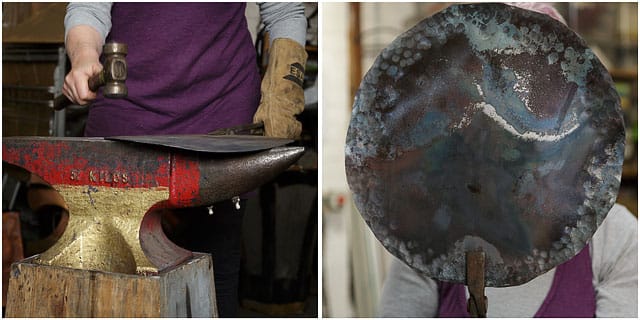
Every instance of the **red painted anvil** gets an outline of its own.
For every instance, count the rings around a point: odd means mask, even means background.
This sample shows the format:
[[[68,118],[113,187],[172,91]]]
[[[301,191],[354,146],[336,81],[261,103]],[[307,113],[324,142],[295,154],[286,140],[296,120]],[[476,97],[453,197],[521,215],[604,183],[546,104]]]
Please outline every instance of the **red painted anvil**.
[[[3,138],[3,161],[26,169],[51,184],[64,197],[69,213],[67,229],[57,243],[37,258],[38,263],[84,269],[137,274],[154,273],[175,265],[191,257],[191,253],[177,246],[167,239],[160,226],[160,211],[170,208],[209,205],[250,191],[270,180],[286,169],[302,155],[304,147],[283,147],[289,140],[258,137],[226,136],[203,136],[168,136],[170,141],[179,146],[183,140],[187,148],[160,146],[155,143],[143,144],[94,138],[63,138],[19,137]],[[197,151],[188,144],[195,141],[204,146],[213,146],[209,152]],[[228,148],[215,148],[221,145]]]

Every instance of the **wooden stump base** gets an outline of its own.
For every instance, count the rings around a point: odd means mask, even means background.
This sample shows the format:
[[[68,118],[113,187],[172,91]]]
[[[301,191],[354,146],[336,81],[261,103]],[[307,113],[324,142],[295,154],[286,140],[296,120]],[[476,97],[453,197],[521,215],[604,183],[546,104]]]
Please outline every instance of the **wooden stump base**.
[[[155,275],[136,275],[77,269],[37,264],[33,262],[37,256],[26,259],[12,265],[10,275],[6,309],[7,317],[153,317],[217,317],[212,260],[209,254],[195,253],[192,258],[173,268]]]

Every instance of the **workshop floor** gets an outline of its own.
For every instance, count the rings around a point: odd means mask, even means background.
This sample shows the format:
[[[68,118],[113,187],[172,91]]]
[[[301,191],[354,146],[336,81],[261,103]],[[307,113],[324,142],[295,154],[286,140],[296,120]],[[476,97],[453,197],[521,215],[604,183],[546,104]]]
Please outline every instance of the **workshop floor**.
[[[318,318],[318,283],[317,278],[315,275],[311,277],[313,283],[310,287],[310,291],[305,303],[304,311],[300,314],[292,314],[284,316],[280,315],[276,316],[251,310],[247,308],[243,308],[241,304],[237,316],[239,318],[308,318]]]
[[[305,305],[305,309],[303,314],[299,314],[287,316],[293,318],[304,318],[308,317],[313,318],[317,318],[318,310],[318,305],[317,303],[318,299],[317,294],[314,293],[308,297]],[[237,317],[240,318],[286,318],[281,316],[272,316],[250,310],[241,307],[238,311]]]

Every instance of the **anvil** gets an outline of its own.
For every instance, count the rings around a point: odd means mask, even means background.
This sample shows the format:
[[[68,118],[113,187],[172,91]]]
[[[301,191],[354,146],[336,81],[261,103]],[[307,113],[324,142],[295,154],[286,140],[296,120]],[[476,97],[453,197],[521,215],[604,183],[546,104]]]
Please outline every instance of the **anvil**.
[[[625,129],[619,95],[607,70],[583,39],[560,22],[546,15],[504,4],[456,4],[422,21],[398,37],[382,51],[365,76],[356,95],[345,150],[346,175],[356,206],[373,233],[390,252],[422,275],[441,281],[472,285],[471,276],[482,286],[501,287],[521,285],[574,257],[584,248],[615,202],[619,187],[624,155]],[[476,268],[484,272],[466,272]]]
[[[151,144],[144,144],[95,138],[3,137],[3,162],[22,167],[51,184],[64,197],[69,215],[68,227],[56,244],[36,258],[36,263],[82,269],[134,274],[153,274],[174,266],[190,258],[192,253],[173,244],[162,231],[160,216],[162,210],[181,207],[204,206],[243,194],[267,182],[286,169],[302,155],[304,147],[283,147],[289,140],[258,137],[250,149],[234,148],[233,152],[201,152]],[[208,136],[208,140],[216,143],[233,143],[234,138]],[[172,139],[178,144],[183,137],[177,136]],[[245,144],[248,138],[237,137]]]

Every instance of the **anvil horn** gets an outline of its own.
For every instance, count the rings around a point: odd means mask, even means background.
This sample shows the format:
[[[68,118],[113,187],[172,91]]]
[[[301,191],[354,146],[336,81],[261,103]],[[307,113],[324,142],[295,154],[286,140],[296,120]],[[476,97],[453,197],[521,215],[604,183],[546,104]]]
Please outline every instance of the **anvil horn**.
[[[280,147],[256,153],[211,158],[203,157],[198,154],[192,157],[175,156],[172,169],[171,193],[170,200],[172,206],[179,207],[206,205],[233,197],[252,190],[274,178],[302,156],[304,151],[303,147]],[[197,170],[186,163],[197,163]],[[198,191],[196,196],[192,195],[194,190]]]

